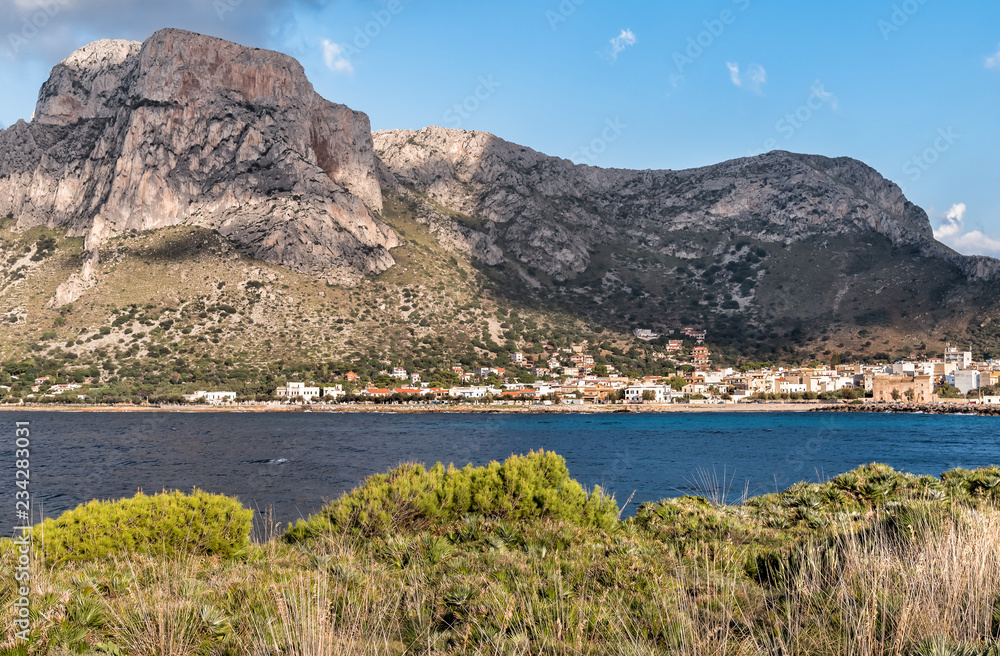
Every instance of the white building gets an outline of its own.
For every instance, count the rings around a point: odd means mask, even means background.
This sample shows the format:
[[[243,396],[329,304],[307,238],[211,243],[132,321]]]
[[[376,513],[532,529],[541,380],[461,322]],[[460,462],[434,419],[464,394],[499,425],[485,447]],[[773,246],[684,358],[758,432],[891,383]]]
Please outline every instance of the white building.
[[[652,330],[644,329],[635,329],[634,334],[637,338],[650,341],[659,338],[660,334]]]
[[[322,389],[322,395],[324,399],[328,398],[335,399],[345,394],[342,385],[337,385],[333,387],[326,387]]]
[[[302,397],[307,402],[321,395],[321,391],[319,387],[307,387],[303,382],[288,382],[285,386],[277,388],[275,395],[279,397],[290,398]]]
[[[411,383],[415,385],[420,383],[421,381],[421,374],[415,372],[411,374],[410,375],[409,379]]]
[[[782,378],[776,380],[778,387],[780,393],[804,393],[808,391],[808,386],[803,383],[795,383]]]
[[[235,401],[236,396],[236,392],[217,392],[198,391],[184,396],[185,400],[192,402],[199,400],[214,404],[218,403]]]
[[[404,368],[394,367],[390,374],[391,377],[404,380],[408,379],[409,375],[407,371]]]
[[[890,374],[898,376],[908,375],[912,377],[916,375],[917,365],[911,362],[893,363]]]
[[[963,394],[967,394],[971,391],[980,388],[980,372],[976,370],[959,370],[954,373],[955,386]]]
[[[963,370],[968,369],[972,362],[972,353],[969,351],[960,351],[949,343],[946,347],[945,352],[945,364],[955,364],[958,369]]]
[[[497,396],[501,395],[502,390],[495,390],[485,386],[476,386],[472,387],[458,387],[450,389],[450,395],[457,398],[476,399],[480,399],[484,398],[489,394]]]
[[[632,386],[625,389],[625,400],[630,403],[639,403],[644,402],[644,392],[653,392],[654,398],[649,402],[663,403],[666,398],[670,397],[665,386]]]
[[[49,394],[57,394],[73,390],[80,389],[83,385],[72,383],[67,384],[58,384],[51,386],[48,390]]]

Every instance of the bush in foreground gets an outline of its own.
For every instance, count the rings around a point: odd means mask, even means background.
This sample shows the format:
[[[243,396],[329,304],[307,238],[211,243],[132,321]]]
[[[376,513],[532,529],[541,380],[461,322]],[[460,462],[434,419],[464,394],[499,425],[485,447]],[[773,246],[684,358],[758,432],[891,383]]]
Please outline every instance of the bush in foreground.
[[[644,505],[634,518],[614,522],[615,505],[599,494],[580,497],[555,454],[533,454],[483,468],[404,467],[376,477],[326,509],[343,508],[349,521],[316,540],[290,545],[277,538],[248,548],[246,558],[230,560],[194,555],[164,556],[161,549],[88,562],[32,563],[31,609],[35,633],[26,653],[163,655],[310,654],[392,655],[409,654],[528,654],[598,656],[609,654],[778,654],[908,656],[930,654],[996,656],[1000,653],[1000,514],[994,493],[998,469],[954,470],[939,478],[913,476],[873,463],[820,484],[799,483],[782,492],[732,505],[692,496]],[[397,512],[385,498],[411,499],[392,532],[361,533],[360,511]],[[12,639],[14,581],[0,577],[0,656],[18,647]],[[19,555],[0,545],[0,572],[13,571]],[[588,519],[586,503],[602,500],[607,514]],[[315,530],[328,532],[336,524],[323,514]],[[418,515],[420,498],[428,506]]]
[[[616,502],[597,487],[589,494],[570,476],[564,459],[556,453],[540,451],[524,456],[511,456],[502,465],[494,461],[485,467],[467,466],[461,469],[439,463],[429,469],[417,464],[403,465],[387,473],[370,477],[358,488],[331,503],[319,513],[299,523],[285,534],[286,540],[293,542],[309,538],[334,529],[353,529],[370,535],[451,523],[468,514],[512,521],[542,518],[567,521],[586,526],[609,528],[616,522],[619,512]]]
[[[210,494],[196,489],[190,495],[175,491],[150,496],[140,493],[131,498],[115,501],[92,501],[53,519],[44,520],[38,535],[43,536],[46,559],[52,562],[99,559],[118,554],[148,554],[172,557],[180,554],[213,555],[232,557],[241,553],[249,547],[253,511],[245,508],[235,499],[221,495]]]

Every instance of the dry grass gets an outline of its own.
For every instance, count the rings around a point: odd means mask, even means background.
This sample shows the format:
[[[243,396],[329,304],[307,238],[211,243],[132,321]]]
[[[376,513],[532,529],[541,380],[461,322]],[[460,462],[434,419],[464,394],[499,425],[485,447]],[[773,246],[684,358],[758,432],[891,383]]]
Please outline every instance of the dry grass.
[[[362,538],[349,532],[327,534],[294,546],[265,531],[243,559],[138,557],[34,568],[32,592],[37,631],[30,654],[232,655],[279,656],[442,654],[602,655],[611,654],[891,656],[991,654],[1000,633],[1000,513],[991,501],[890,500],[861,514],[831,510],[821,528],[758,528],[750,538],[719,530],[714,513],[753,520],[754,505],[705,509],[703,534],[671,534],[629,519],[608,531],[537,519],[516,525],[471,516],[451,525],[402,534]],[[11,584],[0,580],[1,624],[9,637]],[[843,484],[864,486],[864,477],[888,472],[870,467],[843,478]],[[810,491],[796,487],[782,499],[809,499]],[[13,555],[0,548],[0,563],[7,572]],[[692,515],[670,521],[693,523]],[[774,505],[758,511],[769,517]],[[758,565],[770,553],[767,569]]]
[[[937,645],[946,654],[986,654],[997,638],[1000,606],[1000,516],[995,512],[962,511],[957,517],[928,519],[915,528],[909,537],[900,538],[884,531],[845,533],[832,543],[807,542],[790,561],[779,584],[761,589],[731,570],[732,562],[718,563],[731,585],[719,585],[710,568],[686,568],[676,578],[689,593],[678,598],[678,605],[662,604],[663,617],[679,619],[681,627],[676,654],[815,654],[853,656],[906,656]],[[692,591],[711,593],[711,604],[702,603]]]

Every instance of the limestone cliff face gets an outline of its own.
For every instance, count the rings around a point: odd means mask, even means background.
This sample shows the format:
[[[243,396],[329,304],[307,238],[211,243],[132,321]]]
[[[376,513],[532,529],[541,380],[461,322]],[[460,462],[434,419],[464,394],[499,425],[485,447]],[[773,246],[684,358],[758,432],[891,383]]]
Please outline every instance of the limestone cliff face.
[[[431,127],[418,131],[385,131],[374,133],[375,151],[402,185],[452,210],[482,220],[481,229],[491,242],[521,263],[561,280],[572,279],[587,269],[596,250],[611,242],[656,254],[694,258],[703,256],[713,247],[698,236],[712,234],[791,244],[812,238],[878,233],[898,246],[905,245],[954,262],[974,277],[991,277],[1000,272],[1000,261],[961,257],[935,243],[927,215],[904,197],[900,188],[860,161],[776,152],[685,171],[640,171],[605,169],[573,164],[502,140],[489,134]]]
[[[142,44],[123,41],[98,41],[76,52],[55,67],[40,93],[33,120],[0,132],[0,214],[14,214],[21,228],[39,224],[69,227],[71,234],[87,237],[87,247],[93,251],[108,237],[124,231],[153,229],[190,222],[217,229],[249,254],[336,282],[353,283],[365,274],[381,272],[394,264],[389,250],[399,243],[393,231],[378,218],[383,204],[368,118],[363,114],[325,100],[314,91],[299,63],[287,56],[178,30],[162,30]]]

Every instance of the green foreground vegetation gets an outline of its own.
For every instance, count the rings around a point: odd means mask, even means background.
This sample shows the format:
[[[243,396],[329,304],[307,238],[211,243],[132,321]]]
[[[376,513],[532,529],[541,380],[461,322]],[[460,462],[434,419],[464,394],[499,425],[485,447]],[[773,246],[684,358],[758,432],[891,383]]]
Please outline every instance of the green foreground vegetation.
[[[819,484],[799,483],[786,490],[731,505],[720,502],[721,493],[644,503],[630,519],[599,488],[588,492],[570,478],[563,458],[543,451],[481,468],[407,465],[376,476],[287,531],[265,530],[252,541],[250,515],[235,500],[196,491],[89,504],[43,524],[45,540],[31,565],[33,634],[27,646],[13,641],[14,581],[6,575],[0,583],[0,619],[6,638],[0,653],[173,655],[496,654],[1000,654],[1000,468],[950,471],[939,477],[908,475],[874,463]],[[0,541],[2,572],[14,572],[16,557],[11,540]]]

